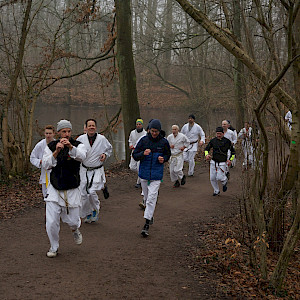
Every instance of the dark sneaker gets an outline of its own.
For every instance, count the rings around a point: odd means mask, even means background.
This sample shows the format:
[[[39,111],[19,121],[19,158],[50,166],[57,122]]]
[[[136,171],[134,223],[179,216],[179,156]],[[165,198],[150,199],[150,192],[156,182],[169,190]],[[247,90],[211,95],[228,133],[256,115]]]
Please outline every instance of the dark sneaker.
[[[104,186],[106,187],[102,190],[103,192],[104,198],[107,199],[109,198],[109,194],[107,186]]]
[[[178,180],[174,183],[173,187],[176,188],[180,186],[180,184]]]
[[[226,192],[227,190],[227,182],[224,186],[223,184],[223,192]]]
[[[145,224],[141,233],[143,237],[148,237],[149,235],[149,225],[147,224]]]
[[[181,180],[181,185],[184,185],[186,182],[186,177],[184,174]]]
[[[216,193],[213,193],[213,196],[219,196],[220,192]]]
[[[137,183],[135,186],[135,188],[141,188],[141,183]]]

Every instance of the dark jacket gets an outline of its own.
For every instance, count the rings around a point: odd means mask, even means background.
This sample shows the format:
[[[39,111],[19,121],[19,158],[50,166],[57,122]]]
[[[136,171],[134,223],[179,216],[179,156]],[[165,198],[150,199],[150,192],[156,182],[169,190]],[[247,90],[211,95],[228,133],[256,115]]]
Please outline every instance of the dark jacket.
[[[227,159],[228,154],[228,150],[230,150],[232,156],[233,155],[235,154],[235,150],[230,140],[225,137],[219,139],[216,137],[212,139],[211,139],[207,146],[206,145],[205,151],[210,151],[211,148],[213,148],[213,150],[212,159],[217,162],[226,162],[228,158]]]
[[[58,190],[67,190],[77,188],[80,184],[80,177],[79,173],[80,167],[81,162],[75,160],[69,156],[69,150],[66,146],[57,154],[57,165],[52,168],[50,175],[50,181],[54,188]],[[57,144],[59,140],[49,142],[48,146],[51,151],[54,152]],[[71,144],[76,147],[81,143],[71,138],[70,141]]]
[[[164,163],[159,163],[158,158],[160,156],[164,157],[164,162],[168,161],[171,155],[170,146],[167,140],[160,135],[156,138],[154,140],[149,132],[148,134],[140,139],[136,147],[133,152],[132,156],[136,161],[140,161],[139,173],[139,177],[143,179],[150,180],[161,180],[163,177]],[[151,151],[149,155],[144,155],[144,151],[149,148]]]

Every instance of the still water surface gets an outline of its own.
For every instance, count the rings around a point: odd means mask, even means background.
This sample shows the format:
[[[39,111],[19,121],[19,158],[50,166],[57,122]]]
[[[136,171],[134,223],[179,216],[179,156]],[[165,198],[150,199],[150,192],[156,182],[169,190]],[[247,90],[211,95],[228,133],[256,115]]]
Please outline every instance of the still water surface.
[[[110,119],[118,112],[120,106],[106,106],[108,107],[94,105],[78,106],[73,105],[69,106],[58,104],[40,104],[36,106],[35,118],[38,122],[40,128],[46,125],[51,124],[56,127],[57,122],[62,119],[67,119],[71,121],[73,128],[73,134],[78,135],[82,133],[85,120],[89,118],[93,118],[97,120],[99,130],[105,127],[106,121],[106,113]],[[144,121],[144,127],[146,127],[150,119],[159,119],[162,124],[162,129],[166,131],[166,135],[171,134],[171,126],[174,124],[180,125],[180,129],[187,121],[188,115],[192,113],[196,116],[196,122],[202,127],[206,134],[211,134],[216,127],[220,126],[222,119],[230,119],[234,127],[234,120],[233,115],[225,112],[221,113],[201,114],[197,108],[190,109],[183,107],[185,108],[162,109],[152,108],[141,108],[141,117]],[[113,144],[115,153],[118,159],[125,159],[125,151],[124,134],[122,124],[121,124],[117,132],[112,134]],[[33,146],[42,138],[36,133],[34,136]],[[114,161],[116,159],[111,158],[108,164]]]

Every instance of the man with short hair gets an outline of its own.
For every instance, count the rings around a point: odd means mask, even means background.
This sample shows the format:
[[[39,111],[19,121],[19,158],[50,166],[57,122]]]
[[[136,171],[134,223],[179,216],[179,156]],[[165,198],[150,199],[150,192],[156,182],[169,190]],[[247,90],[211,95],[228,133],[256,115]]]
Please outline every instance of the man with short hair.
[[[79,230],[81,224],[81,220],[79,214],[79,208],[81,204],[80,183],[80,165],[86,156],[86,149],[84,145],[78,141],[74,140],[71,136],[72,126],[71,122],[67,120],[60,120],[57,124],[57,131],[59,136],[59,140],[50,142],[45,149],[42,161],[42,165],[46,170],[51,168],[50,181],[47,190],[47,195],[44,200],[46,201],[46,230],[50,241],[51,247],[47,253],[47,257],[56,257],[58,252],[59,244],[60,218],[63,222],[68,224],[72,231],[74,240],[77,245],[82,244],[82,236]]]
[[[144,195],[144,199],[146,207],[144,212],[145,224],[141,233],[143,237],[147,237],[149,234],[149,227],[152,222],[153,224],[153,215],[155,210],[159,188],[163,177],[164,163],[169,160],[171,153],[168,141],[160,135],[161,127],[160,120],[154,119],[149,123],[149,133],[140,139],[133,152],[132,156],[136,161],[140,161],[139,176],[141,179],[141,184]]]
[[[49,179],[49,175],[50,171],[49,172],[44,168],[42,166],[42,159],[44,151],[47,146],[50,142],[54,140],[54,132],[55,134],[54,126],[50,125],[46,125],[44,129],[44,133],[45,139],[44,139],[37,143],[33,150],[32,151],[30,157],[30,163],[36,167],[41,169],[41,173],[40,177],[39,182],[42,186],[42,189],[43,197],[46,197],[47,193],[47,188]]]
[[[139,118],[139,119],[136,120],[136,127],[135,129],[131,131],[128,142],[129,142],[129,147],[132,151],[133,152],[137,144],[140,139],[141,138],[147,134],[146,130],[144,130],[143,125],[143,120]],[[131,170],[138,173],[139,169],[139,166],[140,162],[134,160],[131,152],[131,157],[129,167]],[[140,179],[138,176],[137,181],[135,187],[138,188],[142,187],[141,186]]]
[[[210,178],[211,184],[214,190],[213,196],[218,196],[220,193],[218,182],[219,180],[223,186],[223,192],[227,192],[227,182],[228,180],[225,173],[228,164],[230,167],[231,162],[234,158],[235,150],[230,140],[224,137],[224,132],[222,127],[216,127],[216,137],[210,140],[208,144],[205,149],[205,157],[207,161],[210,161]],[[212,155],[208,154],[211,149],[213,149]],[[230,159],[228,159],[228,151],[230,151]]]
[[[222,121],[222,126],[224,133],[224,137],[228,138],[233,144],[234,145],[236,144],[237,140],[237,135],[230,129],[229,129],[231,125],[230,124],[227,119]]]
[[[84,144],[87,150],[87,154],[81,165],[80,172],[81,181],[80,190],[81,188],[82,205],[80,211],[80,217],[85,218],[84,223],[90,223],[95,222],[99,219],[100,201],[97,192],[105,187],[106,179],[103,164],[106,159],[112,154],[112,146],[106,138],[102,135],[97,133],[97,122],[93,119],[89,119],[85,122],[87,133],[79,136],[77,140]]]
[[[170,145],[171,151],[171,155],[169,167],[170,169],[170,174],[171,180],[174,184],[173,187],[176,188],[181,186],[179,184],[184,185],[186,181],[186,177],[183,173],[183,162],[184,164],[183,153],[184,149],[188,147],[190,145],[190,141],[189,140],[184,134],[179,132],[179,126],[177,125],[173,125],[172,128],[172,134],[170,134],[167,138],[168,141]]]
[[[196,123],[195,122],[195,116],[191,113],[188,118],[188,123],[187,123],[182,127],[181,132],[182,133],[187,136],[187,137],[190,141],[190,143],[189,147],[185,149],[183,154],[184,160],[188,162],[189,164],[188,176],[192,176],[194,175],[194,171],[195,163],[194,158],[198,150],[198,141],[200,137],[199,145],[202,146],[205,142],[205,134],[201,126]]]
[[[224,137],[229,139],[232,142],[233,146],[237,143],[237,135],[235,130],[235,132],[230,129],[229,129],[231,125],[230,124],[228,120],[223,120],[222,122],[222,126],[224,133]],[[229,181],[230,177],[229,167],[227,164],[226,171],[226,175]],[[235,157],[231,163],[230,167],[232,167],[235,165],[236,159]]]

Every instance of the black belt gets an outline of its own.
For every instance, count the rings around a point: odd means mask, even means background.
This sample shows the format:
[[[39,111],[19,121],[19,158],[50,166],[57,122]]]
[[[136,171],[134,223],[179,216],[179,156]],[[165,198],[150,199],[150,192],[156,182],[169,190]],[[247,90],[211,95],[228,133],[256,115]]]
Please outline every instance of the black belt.
[[[101,168],[102,167],[104,166],[102,165],[94,167],[88,167],[83,164],[82,165],[83,167],[87,169],[87,171],[90,171]]]
[[[89,190],[91,187],[92,186],[95,173],[95,171],[93,174],[90,183],[89,181],[87,173],[86,174],[86,181],[87,179],[86,190],[87,194],[89,194]],[[83,167],[87,169],[87,171],[93,171],[97,169],[99,169],[103,167],[103,165],[98,166],[94,167],[88,167],[83,164],[82,165]]]

